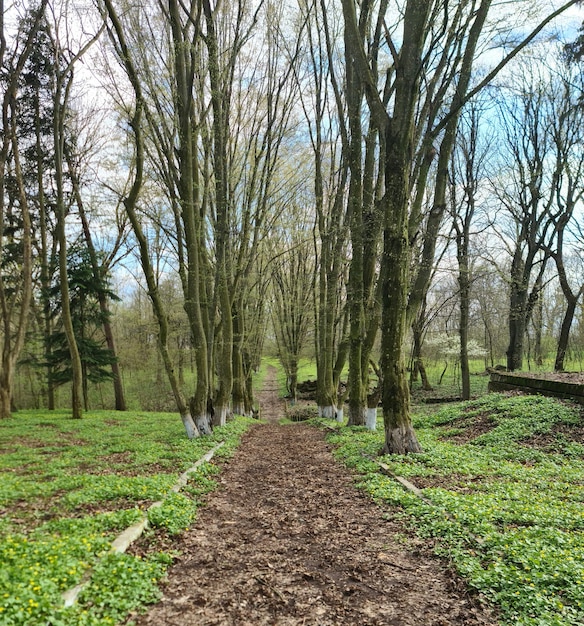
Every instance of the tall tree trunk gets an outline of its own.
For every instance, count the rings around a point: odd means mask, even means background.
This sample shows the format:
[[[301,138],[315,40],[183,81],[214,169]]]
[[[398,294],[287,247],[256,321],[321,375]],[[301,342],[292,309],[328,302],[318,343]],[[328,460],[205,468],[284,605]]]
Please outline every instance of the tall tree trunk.
[[[563,245],[565,229],[573,212],[574,205],[570,205],[558,225],[558,231],[557,250],[553,256],[558,272],[558,276],[561,288],[566,300],[567,304],[562,323],[556,354],[554,370],[559,372],[564,370],[564,363],[568,345],[570,332],[578,301],[584,291],[584,283],[577,292],[573,291],[569,283],[564,261]],[[579,181],[576,178],[572,180]]]
[[[233,305],[233,348],[232,352],[233,370],[232,407],[234,414],[247,416],[251,414],[250,406],[251,402],[247,395],[246,376],[244,364],[243,346],[244,338],[243,303],[240,299],[236,299]]]
[[[218,294],[218,301],[221,320],[221,341],[216,356],[219,375],[218,388],[215,399],[215,413],[220,415],[220,423],[224,422],[229,409],[233,383],[233,365],[232,361],[233,341],[232,301],[230,294],[229,227],[228,168],[227,142],[230,86],[223,83],[219,65],[219,55],[214,13],[208,0],[203,0],[203,7],[207,29],[205,40],[207,47],[211,97],[213,113],[214,172],[216,203],[215,243],[216,247],[216,273],[215,288]]]
[[[565,356],[567,352],[570,332],[580,293],[578,296],[569,297],[562,323],[558,343],[555,360],[554,371],[559,372],[564,371],[564,366]]]
[[[0,371],[0,419],[10,418],[12,414],[12,398],[13,376],[13,369],[9,359],[3,358],[2,363],[2,368]]]
[[[317,327],[316,337],[317,345],[317,400],[319,415],[335,420],[337,412],[337,388],[334,375],[335,355],[335,332],[336,316],[338,312],[338,290],[341,282],[340,275],[339,263],[335,257],[337,249],[324,250],[330,243],[323,241],[323,251],[321,255],[319,271]],[[330,235],[325,235],[326,240]]]
[[[179,337],[177,341],[177,349],[178,357],[177,355],[178,377],[178,383],[182,389],[185,383],[184,372],[184,363],[185,359],[184,354],[184,349],[182,337]]]
[[[507,356],[507,369],[511,372],[522,369],[523,364],[524,342],[526,327],[527,288],[525,276],[525,266],[518,250],[513,259],[511,274],[511,280],[509,313],[508,317],[509,337],[509,343],[506,354]]]
[[[22,222],[22,276],[15,293],[9,295],[2,273],[0,273],[0,320],[1,326],[0,339],[2,347],[0,365],[0,419],[11,417],[14,369],[24,345],[32,298],[32,231],[31,218],[24,185],[24,179],[20,164],[20,157],[16,125],[16,106],[15,99],[21,74],[32,50],[35,37],[48,0],[42,0],[34,15],[34,21],[21,48],[14,51],[11,69],[5,76],[1,115],[2,126],[0,150],[0,256],[5,244],[5,225],[6,211],[5,202],[6,168],[11,147],[14,166],[14,180],[16,184]],[[4,67],[5,55],[7,51],[4,18],[3,14],[0,18],[0,66]]]
[[[469,400],[471,392],[470,385],[470,372],[468,350],[468,334],[470,305],[470,284],[468,278],[468,269],[461,269],[459,277],[460,299],[460,325],[459,329],[460,345],[460,361],[462,388],[462,400]]]
[[[370,368],[372,355],[379,329],[381,314],[381,289],[382,283],[378,275],[378,261],[381,239],[382,217],[379,205],[383,193],[384,175],[384,156],[385,152],[383,142],[378,141],[380,137],[378,130],[370,117],[370,126],[366,140],[363,174],[363,305],[365,309],[364,336],[361,351],[361,363],[362,385],[367,395],[366,426],[370,428],[376,428],[376,416],[380,395],[376,399],[374,424],[370,401],[371,393],[377,393],[377,388],[371,391]],[[381,389],[380,373],[376,367],[379,393]]]
[[[426,298],[424,298],[422,304],[412,325],[413,346],[412,357],[413,366],[411,380],[416,380],[414,377],[414,371],[418,373],[421,379],[422,387],[423,391],[432,391],[433,388],[429,382],[422,355],[422,345],[423,329],[426,316]]]
[[[175,375],[168,348],[168,320],[156,281],[149,252],[148,244],[136,212],[136,207],[142,186],[144,165],[144,141],[142,127],[142,120],[144,100],[140,83],[133,63],[131,54],[126,43],[123,28],[111,0],[104,0],[105,7],[119,46],[119,56],[133,88],[136,99],[135,109],[130,120],[130,125],[134,135],[136,153],[134,178],[129,193],[123,202],[139,246],[140,259],[148,288],[148,292],[159,329],[159,347],[176,404],[187,435],[189,439],[199,436],[199,431],[183,395]]]
[[[187,269],[185,301],[185,307],[190,323],[194,347],[197,376],[194,394],[190,400],[189,405],[193,419],[199,432],[204,435],[212,431],[209,410],[209,371],[207,337],[203,322],[203,314],[201,308],[201,268],[200,257],[204,248],[204,236],[201,221],[198,193],[195,140],[196,133],[192,123],[192,107],[191,78],[193,74],[193,55],[190,41],[186,40],[181,22],[182,8],[176,0],[168,0],[169,12],[174,54],[175,105],[178,121],[178,140],[177,155],[180,166],[179,192],[187,254]]]
[[[338,294],[341,287],[341,250],[345,242],[344,233],[339,232],[341,205],[340,199],[334,203],[330,224],[325,224],[322,171],[319,155],[317,155],[316,164],[315,184],[317,192],[317,206],[319,206],[319,228],[321,239],[321,254],[319,258],[316,327],[317,396],[318,414],[326,418],[335,419],[337,414],[337,387],[334,374],[335,360],[335,334],[336,320],[339,310]]]
[[[404,177],[405,167],[400,158],[394,161],[393,150],[389,150],[387,158],[386,180],[388,188],[382,264],[382,317],[381,368],[383,380],[382,395],[382,403],[385,432],[384,454],[404,454],[408,452],[420,452],[421,448],[411,424],[410,413],[410,397],[406,374],[404,346],[406,323],[407,292],[409,265],[409,257],[406,214],[408,182]],[[388,141],[388,147],[394,142]]]
[[[319,273],[319,294],[316,340],[317,338],[317,402],[319,415],[326,418],[335,419],[337,411],[337,389],[334,383],[333,371],[334,365],[334,344],[335,314],[337,310],[337,301],[333,294],[335,286],[339,284],[336,268],[327,271],[325,264],[325,259],[321,257],[321,265]]]
[[[87,368],[86,364],[82,362],[82,374],[83,372],[82,381],[83,405],[84,411],[89,411],[89,388],[87,374]]]
[[[470,373],[468,349],[468,343],[470,311],[470,264],[469,254],[470,222],[474,210],[470,207],[467,212],[462,225],[455,224],[458,265],[459,269],[458,275],[459,291],[459,319],[460,361],[462,388],[462,400],[470,400]],[[474,199],[469,198],[469,206],[474,207]]]
[[[543,349],[542,345],[543,329],[543,298],[540,296],[535,304],[533,317],[534,335],[534,349],[535,365],[541,367],[543,364]],[[541,286],[539,288],[541,291]]]
[[[295,404],[297,400],[298,368],[298,361],[296,358],[292,358],[290,363],[288,380],[287,381],[287,385],[292,404]]]
[[[50,340],[53,331],[53,327],[49,294],[50,288],[50,267],[47,226],[48,217],[44,189],[44,171],[43,152],[41,143],[40,112],[40,104],[38,92],[35,92],[35,123],[36,157],[37,191],[39,211],[40,235],[40,282],[41,286],[40,297],[42,309],[42,319],[44,334],[44,346],[46,366],[47,402],[47,408],[51,411],[55,409],[55,386],[53,380],[53,367],[50,356],[51,347]]]
[[[56,232],[59,250],[59,273],[62,323],[70,354],[72,374],[71,389],[71,402],[72,418],[77,419],[82,418],[83,378],[83,370],[75,333],[70,306],[67,260],[67,245],[65,225],[66,217],[64,190],[64,127],[65,109],[72,78],[71,76],[64,76],[61,71],[57,79],[56,90],[54,96],[54,153],[56,196],[56,215],[57,219]],[[55,62],[57,67],[61,61],[59,53]]]
[[[248,397],[248,392],[246,382],[246,377],[241,343],[234,343],[232,354],[233,362],[233,378],[232,401],[232,409],[234,414],[246,416],[250,416],[250,401]]]
[[[384,215],[383,241],[384,245],[381,263],[382,293],[381,354],[381,369],[383,382],[382,403],[385,431],[384,453],[402,453],[422,451],[412,426],[410,415],[410,397],[406,373],[404,348],[406,332],[410,257],[408,226],[408,211],[411,188],[410,179],[410,169],[413,158],[414,118],[419,89],[421,58],[430,6],[425,0],[408,0],[405,11],[403,43],[396,73],[393,117],[378,125],[386,129],[386,144]]]
[[[313,56],[311,68],[315,75],[314,130],[313,148],[314,156],[314,186],[316,217],[315,238],[319,236],[320,242],[315,241],[315,249],[319,251],[315,316],[315,333],[317,376],[317,401],[319,416],[335,419],[340,412],[338,405],[338,380],[346,355],[344,350],[335,355],[337,345],[336,328],[341,312],[340,296],[344,287],[342,274],[348,230],[345,208],[345,193],[349,167],[346,155],[347,138],[341,114],[342,108],[337,80],[334,74],[334,61],[329,40],[330,36],[325,3],[320,2],[322,24],[316,24],[318,33],[324,32],[326,40],[326,52],[329,60],[328,67]],[[338,175],[335,181],[335,195],[330,201],[325,200],[325,180],[323,164],[325,160],[326,136],[327,89],[322,85],[328,79],[332,83],[340,121],[340,132],[343,137],[343,151],[340,163],[332,165],[338,169]],[[312,29],[308,27],[307,32],[311,48],[317,46],[312,40]],[[325,55],[325,46],[319,37],[320,55]]]
[[[365,425],[367,390],[364,384],[365,377],[362,371],[362,349],[365,332],[364,288],[363,229],[362,135],[361,120],[362,84],[354,60],[351,55],[352,47],[348,42],[345,46],[346,66],[346,86],[350,135],[348,153],[350,176],[347,213],[350,225],[351,249],[351,258],[347,288],[347,300],[350,318],[349,343],[349,374],[348,378],[349,398],[348,425]],[[350,36],[346,30],[345,37]]]
[[[9,304],[3,281],[0,277],[0,306],[2,314],[2,320],[3,340],[0,367],[0,419],[11,417],[13,398],[12,400],[14,369],[24,344],[32,298],[32,234],[31,219],[21,172],[16,130],[13,126],[12,131],[6,133],[5,141],[12,141],[15,175],[22,214],[22,276],[19,294],[14,294],[20,298],[18,313],[12,318],[12,304]],[[0,251],[3,243],[4,206],[2,197],[0,201]],[[5,158],[0,160],[0,190],[4,190]],[[4,128],[7,128],[8,115],[6,108],[4,118]]]
[[[201,434],[191,414],[190,409],[183,395],[174,370],[168,347],[168,320],[157,283],[149,252],[148,244],[136,212],[136,206],[142,185],[144,153],[141,125],[141,108],[142,104],[139,89],[137,94],[137,106],[131,121],[132,128],[134,132],[136,145],[136,165],[134,179],[130,192],[124,200],[124,205],[139,247],[141,264],[148,288],[148,293],[158,325],[158,347],[180,416],[188,438],[191,439],[197,437]]]

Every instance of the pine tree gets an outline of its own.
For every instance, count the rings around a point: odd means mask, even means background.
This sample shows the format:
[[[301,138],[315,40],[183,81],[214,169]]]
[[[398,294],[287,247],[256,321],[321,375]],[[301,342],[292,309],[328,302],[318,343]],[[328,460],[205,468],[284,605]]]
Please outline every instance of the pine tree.
[[[53,95],[55,51],[46,17],[43,12],[33,43],[31,53],[22,73],[19,91],[19,123],[18,128],[19,140],[23,146],[22,157],[22,169],[25,189],[32,216],[34,254],[38,263],[40,287],[38,293],[40,316],[39,329],[45,357],[51,350],[50,338],[53,328],[50,299],[50,288],[57,266],[53,235],[55,228],[55,207],[53,143],[53,126],[54,106]],[[54,387],[51,358],[45,358],[46,370],[47,403],[50,410],[55,408]],[[42,359],[41,355],[33,355],[28,361]]]
[[[107,280],[95,276],[87,248],[79,246],[71,246],[68,256],[68,280],[70,296],[70,305],[76,339],[81,359],[83,375],[83,398],[86,411],[89,407],[88,392],[90,383],[98,383],[112,378],[111,365],[115,358],[113,354],[105,345],[105,340],[101,331],[106,313],[99,306],[99,295],[104,295],[110,300],[120,300],[111,290]],[[57,326],[49,340],[50,350],[47,355],[47,363],[52,366],[54,383],[58,386],[72,381],[69,349],[66,336],[59,321],[60,315],[60,286],[55,282],[51,289],[53,304],[52,314]]]

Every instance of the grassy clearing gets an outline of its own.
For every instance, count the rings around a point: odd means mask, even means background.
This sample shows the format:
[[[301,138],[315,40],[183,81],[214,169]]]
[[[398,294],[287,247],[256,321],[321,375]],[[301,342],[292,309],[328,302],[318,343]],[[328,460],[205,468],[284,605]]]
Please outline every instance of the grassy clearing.
[[[414,421],[424,449],[424,454],[382,458],[394,473],[406,477],[421,488],[432,504],[427,504],[402,488],[396,481],[379,473],[378,466],[362,454],[376,455],[382,443],[382,434],[346,428],[331,436],[340,458],[362,474],[360,485],[376,499],[396,507],[418,535],[434,539],[437,552],[450,560],[469,583],[501,609],[501,624],[517,626],[564,626],[584,624],[584,446],[582,442],[583,427],[579,409],[549,398],[492,394],[478,400],[434,411],[423,409]]]
[[[447,399],[460,398],[462,393],[462,384],[459,365],[439,361],[427,360],[425,364],[428,379],[433,391],[424,391],[419,378],[412,383],[412,396],[415,402],[423,402],[447,398]],[[469,362],[470,371],[471,397],[477,397],[486,394],[489,379],[486,374],[484,360],[474,359]]]
[[[261,388],[261,381],[263,381],[262,372],[271,366],[277,369],[276,379],[278,386],[280,397],[285,397],[287,393],[287,386],[286,374],[278,357],[263,357],[260,372],[260,382],[257,388]],[[301,382],[309,379],[316,380],[316,361],[313,359],[303,358],[299,360],[298,373],[298,381]]]
[[[0,619],[1,626],[29,626],[50,624],[54,626],[117,624],[139,606],[156,600],[159,595],[158,585],[173,557],[168,553],[147,551],[145,556],[110,554],[110,542],[125,528],[140,520],[151,503],[163,499],[163,505],[149,513],[150,536],[154,541],[157,534],[171,535],[180,533],[193,522],[201,495],[214,488],[217,466],[207,463],[202,465],[180,494],[168,493],[179,475],[221,440],[227,443],[216,452],[217,456],[229,456],[252,420],[238,419],[215,431],[212,436],[189,441],[176,414],[95,412],[78,421],[70,420],[65,413],[23,412],[0,423]],[[91,568],[93,573],[76,606],[64,609],[61,597],[63,592],[78,584]]]
[[[279,397],[283,397],[287,394],[286,381],[286,375],[278,357],[262,357],[259,375],[254,377],[254,389],[257,379],[257,390],[260,390],[263,386],[263,382],[267,374],[268,368],[272,367],[276,369],[276,381],[278,388],[278,393]]]

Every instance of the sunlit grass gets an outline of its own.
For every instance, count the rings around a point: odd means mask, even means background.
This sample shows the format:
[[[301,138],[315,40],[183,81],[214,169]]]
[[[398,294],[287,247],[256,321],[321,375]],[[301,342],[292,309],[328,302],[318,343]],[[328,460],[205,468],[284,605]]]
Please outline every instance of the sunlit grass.
[[[330,437],[337,446],[338,457],[362,473],[360,485],[375,498],[402,516],[420,536],[435,538],[438,553],[448,558],[470,584],[501,609],[501,624],[517,626],[574,626],[584,623],[584,446],[569,440],[564,431],[572,426],[582,426],[579,408],[552,399],[535,396],[515,397],[493,394],[472,402],[452,405],[435,412],[426,411],[414,420],[424,451],[423,455],[387,456],[382,459],[395,474],[403,476],[422,487],[429,504],[407,491],[393,479],[380,473],[377,465],[362,454],[375,455],[381,447],[382,431],[375,433],[345,428]],[[493,421],[491,429],[464,443],[460,436],[479,419],[486,416]],[[527,444],[533,436],[546,438],[551,444],[538,448]],[[561,425],[562,433],[554,434],[557,425]]]
[[[177,477],[221,440],[227,443],[216,452],[217,456],[229,456],[252,420],[238,419],[214,431],[212,436],[189,441],[176,414],[93,412],[81,420],[69,420],[66,412],[46,413],[37,411],[20,413],[0,424],[0,614],[1,626],[30,626],[50,624],[64,626],[116,624],[143,603],[155,601],[159,596],[158,582],[164,575],[172,556],[151,551],[144,557],[110,554],[110,542],[124,529],[143,518],[150,503],[163,500],[162,506],[148,512],[152,538],[158,531],[172,535],[184,531],[194,519],[201,495],[214,487],[215,465],[203,464],[180,494],[169,492]],[[62,593],[78,584],[90,569],[93,575],[75,607],[63,608]]]

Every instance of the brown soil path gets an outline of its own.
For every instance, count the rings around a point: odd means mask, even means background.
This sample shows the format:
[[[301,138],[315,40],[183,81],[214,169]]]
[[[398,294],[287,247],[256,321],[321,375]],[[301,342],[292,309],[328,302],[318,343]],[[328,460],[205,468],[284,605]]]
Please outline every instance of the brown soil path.
[[[283,407],[264,397],[261,416],[270,423],[253,426],[220,476],[220,488],[209,496],[206,506],[201,509],[195,526],[180,540],[181,555],[170,570],[162,601],[135,622],[139,626],[186,625],[281,626],[312,625],[465,626],[494,625],[492,618],[465,594],[464,589],[422,543],[410,538],[405,548],[403,529],[397,522],[384,519],[383,511],[355,488],[353,477],[335,461],[321,431],[301,424],[278,425],[274,418],[283,414]]]

